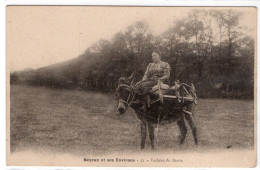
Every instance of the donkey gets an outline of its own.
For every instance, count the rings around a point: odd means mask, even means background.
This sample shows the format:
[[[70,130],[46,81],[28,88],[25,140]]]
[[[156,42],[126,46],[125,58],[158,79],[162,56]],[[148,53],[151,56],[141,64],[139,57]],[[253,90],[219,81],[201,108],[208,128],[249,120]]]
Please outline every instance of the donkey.
[[[116,90],[116,94],[118,99],[118,112],[121,114],[125,113],[125,112],[129,106],[134,110],[137,117],[140,121],[141,125],[141,149],[145,149],[145,144],[147,133],[147,126],[148,128],[150,141],[152,149],[155,149],[155,129],[159,124],[170,123],[176,121],[180,129],[181,134],[180,135],[180,144],[183,145],[187,132],[187,128],[184,119],[186,119],[192,131],[194,139],[195,144],[199,143],[198,142],[197,135],[197,131],[193,116],[194,106],[194,101],[186,102],[175,102],[173,105],[173,102],[165,101],[163,104],[159,101],[151,105],[147,110],[142,110],[143,106],[142,102],[143,98],[143,95],[138,93],[132,83],[130,81],[132,80],[125,78],[119,78],[119,84]]]

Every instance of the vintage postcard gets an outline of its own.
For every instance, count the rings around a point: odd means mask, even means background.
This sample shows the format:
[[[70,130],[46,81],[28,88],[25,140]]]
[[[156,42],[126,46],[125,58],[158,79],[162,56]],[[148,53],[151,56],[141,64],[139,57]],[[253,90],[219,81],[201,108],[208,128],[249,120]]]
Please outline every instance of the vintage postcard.
[[[7,73],[7,166],[75,166],[98,167],[244,167],[255,167],[257,155],[256,120],[256,43],[257,8],[253,7],[150,7],[104,6],[14,6],[6,6],[6,49]]]

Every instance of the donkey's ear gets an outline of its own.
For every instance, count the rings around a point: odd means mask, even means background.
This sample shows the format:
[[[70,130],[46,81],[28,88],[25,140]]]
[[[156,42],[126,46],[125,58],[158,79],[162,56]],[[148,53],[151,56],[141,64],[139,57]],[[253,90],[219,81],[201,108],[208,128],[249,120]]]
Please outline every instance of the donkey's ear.
[[[135,73],[135,71],[128,77],[128,81],[129,79],[130,81],[135,78],[136,71]]]
[[[119,80],[119,86],[121,84],[125,84],[126,83],[126,79],[123,77],[122,76]]]
[[[134,71],[130,76],[129,78],[128,76],[128,80],[130,83],[131,88],[133,86],[135,86],[135,81],[136,77],[134,76],[136,76],[136,72]]]

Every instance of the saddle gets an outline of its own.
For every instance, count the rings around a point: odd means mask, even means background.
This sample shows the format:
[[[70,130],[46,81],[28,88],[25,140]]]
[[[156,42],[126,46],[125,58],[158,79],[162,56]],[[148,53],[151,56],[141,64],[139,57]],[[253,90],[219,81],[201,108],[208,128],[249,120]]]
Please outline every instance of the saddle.
[[[142,99],[146,102],[141,102],[145,105],[149,107],[153,104],[157,102],[164,103],[164,100],[171,103],[184,103],[192,101],[196,104],[197,104],[197,98],[195,90],[195,88],[193,85],[193,84],[190,86],[184,83],[180,83],[179,81],[175,81],[175,82],[174,86],[170,87],[170,86],[161,82],[160,82],[149,90],[145,90],[147,91],[141,93],[139,92],[136,93],[144,98]]]
[[[172,89],[171,89],[169,85],[161,83],[159,88],[159,85],[155,85],[152,89],[151,92],[155,95],[159,95],[159,89],[160,89],[163,95],[168,94],[169,94]]]
[[[151,88],[153,89],[149,89],[145,91],[142,91],[138,89],[135,89],[136,94],[142,97],[140,102],[141,102],[143,106],[143,110],[145,110],[151,106],[149,105],[151,105],[158,102],[163,103],[163,96],[166,95],[172,95],[179,96],[177,91],[178,91],[176,87],[175,89],[175,85],[173,88],[168,85],[161,82],[157,82],[159,83]]]
[[[179,84],[176,84],[175,82],[175,86],[170,87],[169,85],[161,83],[157,83],[159,84],[155,86],[152,89],[152,91],[153,95],[157,97],[160,102],[163,103],[165,98],[165,96],[169,96],[176,97],[177,100],[180,104],[181,100],[180,102]]]

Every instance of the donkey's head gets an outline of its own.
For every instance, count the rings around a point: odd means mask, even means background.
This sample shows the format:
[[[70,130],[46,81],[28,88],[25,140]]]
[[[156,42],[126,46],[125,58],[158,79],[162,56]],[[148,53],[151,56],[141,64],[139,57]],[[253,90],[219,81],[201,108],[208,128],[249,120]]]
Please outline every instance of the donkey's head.
[[[118,110],[120,114],[124,114],[127,109],[129,105],[130,106],[134,98],[134,92],[132,87],[131,86],[131,80],[126,78],[120,78],[119,81],[118,86],[116,90],[116,94],[118,101]]]

